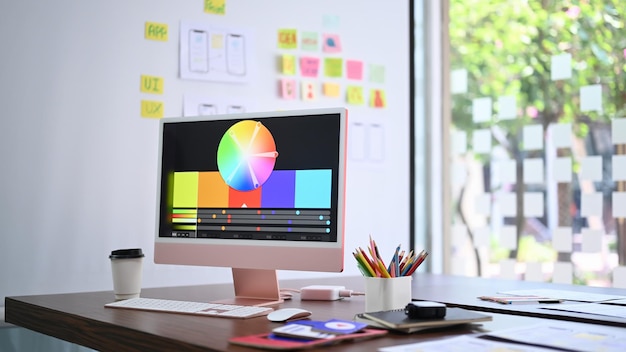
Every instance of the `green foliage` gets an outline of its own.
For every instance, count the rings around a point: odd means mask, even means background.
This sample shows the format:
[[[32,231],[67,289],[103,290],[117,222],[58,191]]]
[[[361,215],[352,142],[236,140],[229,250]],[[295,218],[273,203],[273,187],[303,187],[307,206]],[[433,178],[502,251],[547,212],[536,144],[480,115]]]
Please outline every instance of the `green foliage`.
[[[521,262],[555,262],[557,257],[557,252],[551,248],[550,244],[540,243],[536,241],[535,237],[526,235],[527,236],[521,236],[518,245],[518,254],[517,259]]]
[[[589,132],[584,122],[590,120],[606,121],[613,117],[626,115],[626,59],[623,51],[626,47],[625,15],[626,5],[620,0],[559,1],[555,0],[450,0],[450,21],[451,69],[464,68],[468,71],[468,93],[454,95],[452,117],[455,128],[468,131],[497,124],[499,128],[504,129],[513,143],[508,149],[514,155],[519,148],[517,138],[522,127],[534,121],[546,125],[556,122],[572,122],[578,135],[582,137]],[[472,98],[491,97],[495,103],[498,96],[515,96],[519,112],[516,120],[499,121],[494,117],[490,123],[477,123],[472,122]],[[603,112],[580,112],[579,87],[600,83],[603,88]],[[551,81],[551,57],[568,52],[572,55],[572,78],[558,81]],[[537,111],[536,117],[530,116],[527,112]]]

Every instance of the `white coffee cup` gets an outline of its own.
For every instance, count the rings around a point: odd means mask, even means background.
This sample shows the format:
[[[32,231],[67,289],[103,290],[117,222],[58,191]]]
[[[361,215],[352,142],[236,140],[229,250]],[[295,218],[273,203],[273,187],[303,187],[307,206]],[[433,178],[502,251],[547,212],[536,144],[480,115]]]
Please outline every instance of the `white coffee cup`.
[[[144,255],[141,248],[135,249],[121,249],[112,251],[109,257],[111,261],[112,274],[115,298],[117,300],[122,300],[132,298],[139,297],[141,289],[143,259]]]

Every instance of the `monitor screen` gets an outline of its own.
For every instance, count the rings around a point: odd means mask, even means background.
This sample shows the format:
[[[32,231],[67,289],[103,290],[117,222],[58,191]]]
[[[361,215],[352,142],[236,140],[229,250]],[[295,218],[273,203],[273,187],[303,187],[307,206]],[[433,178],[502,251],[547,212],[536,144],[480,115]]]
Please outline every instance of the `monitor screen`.
[[[275,270],[295,270],[337,272],[343,271],[347,112],[343,107],[307,110],[219,115],[199,117],[162,119],[160,126],[157,226],[154,255],[156,263],[229,267],[233,269],[236,302],[241,303],[243,299],[258,299],[260,303],[280,301]]]

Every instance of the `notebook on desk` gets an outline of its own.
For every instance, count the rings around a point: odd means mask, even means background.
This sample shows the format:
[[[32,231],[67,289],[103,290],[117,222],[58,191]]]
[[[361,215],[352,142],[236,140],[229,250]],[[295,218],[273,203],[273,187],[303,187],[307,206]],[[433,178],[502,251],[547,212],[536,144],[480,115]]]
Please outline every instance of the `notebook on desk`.
[[[472,323],[491,321],[492,316],[459,308],[447,308],[447,312],[445,317],[436,319],[412,319],[408,317],[403,309],[391,310],[375,312],[368,312],[357,314],[354,319],[356,321],[366,323],[371,326],[384,328],[409,333],[422,330],[450,326]]]

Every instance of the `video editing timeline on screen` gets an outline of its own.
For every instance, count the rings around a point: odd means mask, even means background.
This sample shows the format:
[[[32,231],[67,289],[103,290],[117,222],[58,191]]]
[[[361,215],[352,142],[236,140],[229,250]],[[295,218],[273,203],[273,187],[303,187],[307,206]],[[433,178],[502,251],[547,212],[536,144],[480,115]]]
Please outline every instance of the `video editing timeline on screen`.
[[[274,170],[279,153],[271,131],[259,121],[243,120],[232,125],[222,136],[217,149],[217,171],[178,171],[173,173],[171,228],[171,236],[176,237],[276,240],[332,241],[336,236],[332,229],[331,199],[333,174],[331,169],[293,170]]]

